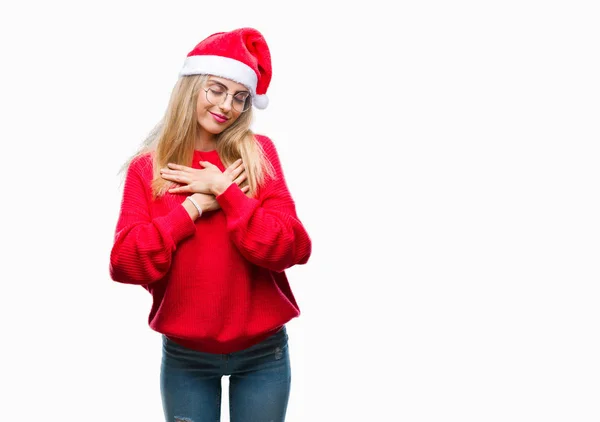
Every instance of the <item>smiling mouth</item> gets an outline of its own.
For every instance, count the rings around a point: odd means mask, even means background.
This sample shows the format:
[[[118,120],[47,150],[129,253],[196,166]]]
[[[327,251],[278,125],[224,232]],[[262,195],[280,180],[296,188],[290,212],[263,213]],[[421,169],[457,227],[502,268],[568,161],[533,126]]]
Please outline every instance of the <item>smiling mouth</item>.
[[[217,114],[210,112],[209,112],[214,118],[217,122],[222,123],[226,122],[228,119],[227,117]]]

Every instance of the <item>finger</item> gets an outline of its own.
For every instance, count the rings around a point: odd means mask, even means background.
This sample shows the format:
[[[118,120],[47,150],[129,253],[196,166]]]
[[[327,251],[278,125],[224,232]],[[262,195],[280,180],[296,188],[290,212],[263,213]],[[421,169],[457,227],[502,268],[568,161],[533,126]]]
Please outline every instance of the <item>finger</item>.
[[[223,173],[227,175],[233,180],[236,179],[245,169],[243,165],[243,164],[238,167],[234,169],[227,168],[229,169]]]
[[[247,177],[245,172],[233,181],[236,183],[239,186]]]
[[[161,175],[168,175],[175,176],[179,176],[184,174],[184,172],[179,170],[163,169],[160,170]]]
[[[250,187],[248,185],[242,188],[241,189],[243,193],[247,193],[249,191]]]
[[[188,184],[190,183],[190,179],[186,176],[178,173],[162,173],[161,175],[164,179],[182,184]]]
[[[235,178],[239,176],[243,171],[244,173],[245,168],[243,164],[242,164],[234,170],[231,174],[233,178]]]
[[[237,168],[242,162],[242,159],[240,158],[232,163],[225,171],[230,173],[231,172]]]
[[[242,159],[240,158],[236,160],[227,168],[233,169],[240,165],[242,163]]]
[[[171,169],[185,171],[189,171],[190,169],[189,167],[173,163],[168,163],[167,166]]]
[[[211,167],[216,167],[215,165],[207,161],[199,161],[199,163],[202,167],[206,168]]]
[[[187,193],[191,192],[191,190],[189,186],[182,186],[180,187],[172,188],[167,191],[170,193]]]
[[[169,172],[166,172],[161,170],[160,174],[162,178],[167,180],[174,181],[174,179],[175,175]]]

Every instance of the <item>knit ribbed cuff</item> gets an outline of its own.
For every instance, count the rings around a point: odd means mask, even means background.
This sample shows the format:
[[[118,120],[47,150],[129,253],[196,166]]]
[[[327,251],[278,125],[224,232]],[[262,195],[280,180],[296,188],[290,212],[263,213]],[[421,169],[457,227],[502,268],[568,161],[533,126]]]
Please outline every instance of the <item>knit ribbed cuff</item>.
[[[236,183],[232,183],[224,192],[216,197],[216,199],[224,212],[228,220],[232,219],[235,220],[242,218],[246,215],[253,212],[253,211],[258,204],[258,200],[246,196]]]
[[[176,245],[185,238],[194,234],[196,229],[196,226],[183,206],[175,206],[167,215],[154,219],[156,225],[161,226],[161,229],[170,234],[174,244]]]

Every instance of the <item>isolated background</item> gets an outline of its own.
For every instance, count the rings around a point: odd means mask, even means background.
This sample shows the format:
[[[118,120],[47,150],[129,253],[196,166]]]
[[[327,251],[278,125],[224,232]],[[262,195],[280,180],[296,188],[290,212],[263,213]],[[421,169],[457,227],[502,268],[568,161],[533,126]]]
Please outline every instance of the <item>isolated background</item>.
[[[434,422],[600,421],[599,271],[598,116],[600,109],[599,14],[593,1],[316,2],[104,2],[34,1],[3,5],[0,10],[2,64],[0,68],[1,152],[5,184],[1,202],[2,270],[0,380],[3,393],[0,420],[123,421],[162,421],[159,388],[160,337],[146,326],[151,297],[141,288],[113,283],[108,276],[108,258],[121,195],[118,169],[161,116],[185,55],[201,39],[214,32],[252,25],[263,32],[271,47],[274,67],[269,109],[256,112],[255,131],[269,135],[276,143],[298,212],[315,242],[311,262],[287,272],[303,313],[288,325],[294,379],[287,421],[384,421]]]

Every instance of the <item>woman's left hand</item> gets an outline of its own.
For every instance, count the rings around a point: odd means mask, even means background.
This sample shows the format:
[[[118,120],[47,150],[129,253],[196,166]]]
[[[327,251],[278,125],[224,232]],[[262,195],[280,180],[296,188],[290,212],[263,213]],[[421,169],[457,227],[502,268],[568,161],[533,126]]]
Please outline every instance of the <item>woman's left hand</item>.
[[[200,161],[200,165],[205,168],[197,169],[172,163],[168,163],[168,168],[161,169],[161,176],[165,179],[182,185],[175,188],[169,189],[168,193],[196,193],[211,194],[216,196],[222,193],[233,183],[240,184],[246,179],[246,175],[244,171],[244,167],[241,158],[231,165],[223,172],[216,166],[210,162]]]

